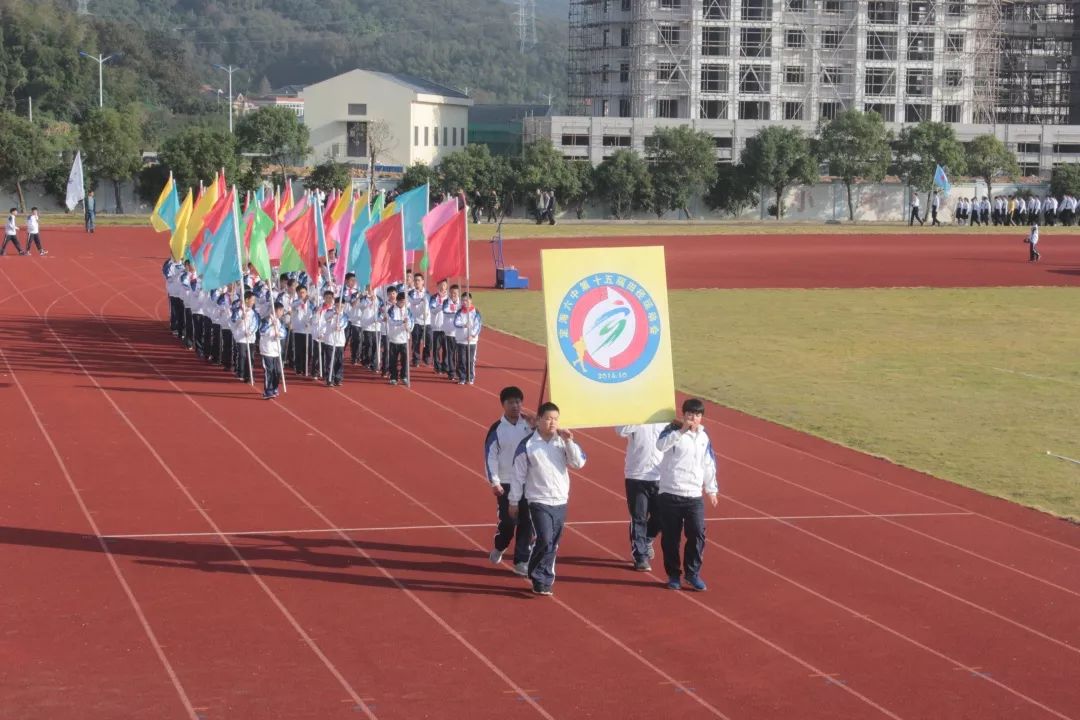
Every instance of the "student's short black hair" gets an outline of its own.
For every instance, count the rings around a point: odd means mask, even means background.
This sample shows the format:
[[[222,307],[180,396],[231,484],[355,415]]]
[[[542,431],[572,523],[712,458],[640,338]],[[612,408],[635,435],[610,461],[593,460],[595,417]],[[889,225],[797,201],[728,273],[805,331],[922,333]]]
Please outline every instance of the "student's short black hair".
[[[524,400],[524,393],[518,386],[509,386],[502,389],[499,397],[500,403],[504,403],[509,400],[514,400],[514,399],[522,401]]]
[[[345,275],[345,279],[347,282],[347,280],[355,278],[356,276],[354,272],[350,272]]]
[[[392,292],[396,294],[398,293],[398,290],[396,285],[389,285],[391,286],[387,286],[386,291],[388,294]]]
[[[333,297],[334,293],[332,290],[324,290],[323,295],[324,297],[328,295]]]
[[[456,284],[454,284],[449,287],[450,290],[459,290],[460,288],[460,286]]]
[[[280,302],[275,301],[274,306],[273,306],[275,311],[278,310],[284,310],[284,305]]]
[[[251,291],[245,291],[243,296],[244,300],[250,299],[255,297],[254,293]]]
[[[405,293],[398,293],[396,299],[397,302],[406,302],[408,299]]]
[[[421,280],[424,277],[422,273],[414,273],[413,278],[414,276],[414,279],[420,278]]]
[[[438,281],[438,284],[447,283],[449,282],[447,278],[443,278]]]
[[[465,292],[461,294],[461,298],[464,299],[469,298],[467,299],[472,299],[472,295],[471,292]]]
[[[549,401],[540,405],[537,415],[541,417],[552,411],[560,412],[559,407],[554,403]]]
[[[17,208],[16,207],[12,207],[11,209],[10,207],[9,213],[15,213],[17,212]]]
[[[301,290],[307,291],[308,287],[304,284],[298,284],[297,287],[297,293]]]
[[[33,207],[31,207],[31,212],[37,211],[39,209],[35,206]]]
[[[286,283],[287,287],[294,287],[296,284],[296,280],[292,278],[287,278]]]
[[[701,399],[695,398],[688,398],[682,405],[682,412],[685,414],[691,413],[698,414],[705,414],[705,404]]]
[[[340,305],[344,304],[344,299],[340,296],[339,296],[335,298],[335,305]]]

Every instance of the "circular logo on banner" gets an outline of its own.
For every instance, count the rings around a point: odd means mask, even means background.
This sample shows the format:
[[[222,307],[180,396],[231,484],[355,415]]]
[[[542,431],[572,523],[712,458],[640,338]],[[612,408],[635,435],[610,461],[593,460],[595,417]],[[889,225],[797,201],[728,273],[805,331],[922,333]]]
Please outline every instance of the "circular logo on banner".
[[[659,315],[653,299],[647,290],[631,278],[617,274],[599,273],[583,278],[570,289],[561,302],[557,319],[557,335],[562,352],[573,368],[591,380],[604,383],[619,383],[633,379],[646,369],[654,358],[660,343],[661,329]]]

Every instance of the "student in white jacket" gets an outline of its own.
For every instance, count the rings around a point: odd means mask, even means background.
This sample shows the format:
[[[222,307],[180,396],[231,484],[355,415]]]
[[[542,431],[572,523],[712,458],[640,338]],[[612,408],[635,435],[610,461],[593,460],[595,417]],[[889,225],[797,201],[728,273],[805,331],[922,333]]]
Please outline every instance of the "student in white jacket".
[[[414,325],[414,319],[408,305],[408,301],[405,293],[396,294],[396,304],[387,310],[387,332],[388,344],[390,384],[395,386],[400,382],[406,386],[410,385],[408,364],[409,344],[411,335]]]
[[[339,297],[334,299],[331,309],[323,311],[320,315],[320,333],[323,343],[323,361],[326,387],[339,386],[343,383],[343,358],[345,350],[345,336],[349,321],[343,300]]]
[[[660,465],[659,498],[662,532],[662,547],[668,588],[674,590],[681,589],[680,576],[685,570],[685,579],[690,588],[702,592],[707,588],[700,576],[705,540],[705,513],[703,494],[707,494],[713,507],[718,505],[715,457],[710,440],[702,424],[705,407],[700,399],[691,398],[683,402],[681,419],[669,424],[660,435],[656,446],[663,456]],[[686,542],[680,563],[680,536],[685,532]]]
[[[504,413],[491,425],[485,438],[484,449],[486,476],[497,502],[498,523],[489,560],[496,565],[500,563],[511,542],[515,541],[513,570],[517,575],[526,576],[533,543],[533,531],[527,505],[524,499],[518,501],[517,518],[511,517],[508,500],[512,482],[514,457],[521,442],[535,429],[536,417],[523,407],[524,392],[516,386],[503,387],[499,399]]]
[[[539,407],[536,430],[520,443],[514,457],[511,487],[508,499],[508,510],[511,517],[517,518],[519,501],[523,498],[528,502],[528,507],[536,539],[528,562],[528,576],[532,582],[532,592],[539,595],[551,595],[555,576],[555,564],[558,547],[565,521],[570,484],[568,468],[579,469],[585,465],[585,455],[569,430],[559,430],[559,409],[554,403],[546,402]]]
[[[666,423],[647,424],[616,427],[616,433],[627,440],[627,447],[624,471],[626,497],[630,520],[629,532],[632,558],[635,570],[642,572],[652,571],[649,561],[654,557],[653,541],[661,530],[658,502],[661,454],[657,447],[657,442],[662,431],[667,427]]]
[[[283,368],[281,354],[283,349],[286,332],[282,320],[284,313],[284,305],[280,302],[274,302],[271,316],[261,322],[259,334],[259,346],[264,372],[264,399],[273,399],[278,397]]]

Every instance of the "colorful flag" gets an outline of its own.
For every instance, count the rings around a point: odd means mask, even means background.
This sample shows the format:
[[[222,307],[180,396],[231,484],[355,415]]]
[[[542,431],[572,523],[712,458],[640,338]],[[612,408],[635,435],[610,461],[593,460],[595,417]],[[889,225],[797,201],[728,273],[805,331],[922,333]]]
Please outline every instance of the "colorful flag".
[[[346,271],[355,273],[360,286],[364,287],[370,283],[371,271],[371,260],[370,251],[365,238],[366,231],[373,223],[373,218],[378,218],[378,213],[381,209],[382,197],[376,199],[376,204],[372,206],[367,205],[367,195],[358,208],[358,213],[351,230],[347,258]]]
[[[224,222],[228,218],[236,199],[229,193],[220,198],[215,206],[203,219],[201,232],[196,236],[187,249],[193,264],[200,275],[205,274],[214,246],[215,238],[219,236],[219,231]],[[189,219],[189,230],[191,221]]]
[[[226,196],[229,207],[218,228],[208,240],[209,250],[207,263],[201,273],[204,287],[210,289],[219,288],[242,279],[241,262],[241,237],[239,231],[239,207],[238,196],[235,189]]]
[[[451,198],[438,205],[425,215],[422,220],[424,235],[428,238],[447,222],[453,219],[458,211],[457,203],[456,199]]]
[[[287,215],[293,208],[295,204],[291,181],[285,180],[285,188],[279,204],[278,217],[279,222],[284,221]]]
[[[467,243],[466,211],[462,210],[454,213],[451,219],[429,236],[427,240],[428,250],[428,271],[434,281],[465,276],[467,269],[466,261]]]
[[[323,209],[316,197],[315,201],[316,207],[315,224],[315,228],[317,243],[318,257],[323,258],[327,257],[328,251],[326,240],[325,225],[325,221]]]
[[[674,418],[675,393],[671,351],[671,326],[669,321],[664,247],[547,250],[541,252],[547,343],[547,359],[551,396],[560,402],[560,424],[566,428],[594,427],[665,422]]]
[[[939,188],[947,195],[948,195],[952,187],[943,168],[937,164],[933,181],[935,186]]]
[[[401,281],[404,268],[404,238],[402,218],[396,215],[371,226],[365,233],[366,243],[369,249],[371,258],[371,271],[370,284],[377,287]]]
[[[271,278],[271,264],[266,241],[268,236],[274,229],[274,221],[262,205],[254,204],[248,214],[246,229],[249,261],[262,279],[267,280]]]
[[[81,151],[77,151],[73,164],[70,171],[67,185],[65,205],[70,213],[80,201],[85,200],[85,192],[83,168],[81,157]]]
[[[281,271],[304,270],[313,279],[319,277],[317,224],[321,224],[317,206],[309,201],[305,204],[304,209],[291,223],[284,226],[286,237],[286,246],[281,255]],[[294,267],[297,261],[301,267]]]
[[[188,222],[184,244],[186,250],[202,232],[204,227],[203,222],[205,217],[215,206],[220,197],[217,183],[215,182],[203,190],[194,206]]]
[[[192,213],[193,205],[193,194],[190,187],[178,211],[176,219],[176,226],[170,238],[170,247],[173,260],[178,262],[183,258],[185,247],[186,236],[189,219]]]
[[[300,202],[290,209],[279,223],[267,241],[268,249],[271,261],[275,261],[280,262],[283,256],[287,242],[286,227],[291,224],[307,210],[308,198],[305,196]]]
[[[343,196],[343,201],[338,204],[347,206],[341,216],[331,226],[327,235],[336,243],[337,251],[337,257],[333,274],[335,281],[339,286],[343,285],[348,262],[351,240],[352,225],[354,221],[353,200],[350,196]]]
[[[395,204],[404,217],[405,237],[405,245],[407,250],[424,250],[425,233],[423,226],[423,218],[428,213],[429,193],[429,186],[425,184],[399,195],[395,200]]]

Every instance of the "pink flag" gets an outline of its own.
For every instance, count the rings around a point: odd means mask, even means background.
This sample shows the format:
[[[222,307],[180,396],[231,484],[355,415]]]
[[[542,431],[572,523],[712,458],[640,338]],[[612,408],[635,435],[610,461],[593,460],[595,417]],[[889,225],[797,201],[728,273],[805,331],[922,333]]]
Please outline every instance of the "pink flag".
[[[428,272],[434,281],[456,277],[466,276],[467,267],[466,260],[466,221],[465,210],[454,212],[450,221],[446,223],[428,238],[429,267]]]
[[[458,209],[456,198],[451,198],[438,205],[427,213],[422,219],[422,226],[425,237],[429,238],[441,227],[453,218]]]
[[[283,247],[286,236],[285,228],[302,215],[307,208],[309,198],[305,195],[300,202],[296,203],[287,213],[283,221],[279,223],[277,227],[267,239],[267,246],[269,255],[272,261],[279,262],[283,251]]]
[[[334,269],[334,282],[339,286],[343,286],[350,249],[350,243],[354,214],[354,207],[352,199],[342,196],[340,202],[347,202],[348,206],[337,222],[333,223],[328,229],[327,236],[334,242],[338,249],[337,258]]]

